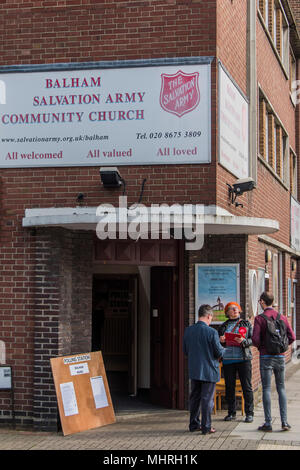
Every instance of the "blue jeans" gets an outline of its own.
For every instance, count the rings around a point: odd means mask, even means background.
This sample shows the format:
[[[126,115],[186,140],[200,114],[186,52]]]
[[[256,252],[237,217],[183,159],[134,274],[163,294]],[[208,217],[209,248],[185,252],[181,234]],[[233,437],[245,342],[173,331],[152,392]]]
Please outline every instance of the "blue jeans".
[[[287,422],[287,403],[285,387],[285,359],[282,355],[282,357],[260,357],[260,371],[262,383],[263,391],[263,403],[265,418],[265,423],[270,426],[272,422],[271,411],[271,381],[272,371],[274,371],[276,387],[278,395],[281,420],[282,424]]]

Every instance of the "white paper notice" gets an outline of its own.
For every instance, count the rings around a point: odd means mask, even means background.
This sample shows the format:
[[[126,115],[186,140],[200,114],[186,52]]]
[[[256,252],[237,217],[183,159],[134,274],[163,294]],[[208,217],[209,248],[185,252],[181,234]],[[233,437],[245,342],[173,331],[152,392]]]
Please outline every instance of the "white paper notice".
[[[107,399],[107,397],[103,380],[103,376],[99,376],[95,377],[91,377],[90,379],[96,408],[101,408],[109,406]]]
[[[73,364],[69,366],[71,375],[78,375],[82,374],[89,373],[88,363],[83,363],[81,364]]]
[[[60,384],[60,386],[64,411],[65,416],[69,416],[73,415],[78,414],[78,409],[75,392],[73,382],[70,382],[66,383]]]
[[[12,388],[11,373],[11,368],[9,367],[1,366],[0,369],[0,389],[10,389]]]

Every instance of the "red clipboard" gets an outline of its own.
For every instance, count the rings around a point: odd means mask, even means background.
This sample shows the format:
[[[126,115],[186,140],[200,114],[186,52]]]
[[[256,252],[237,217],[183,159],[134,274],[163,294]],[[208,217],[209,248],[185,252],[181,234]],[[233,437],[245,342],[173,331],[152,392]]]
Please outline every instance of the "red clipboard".
[[[233,346],[240,347],[240,345],[239,343],[235,341],[235,338],[239,337],[239,338],[243,336],[241,334],[231,333],[225,333],[226,346]]]

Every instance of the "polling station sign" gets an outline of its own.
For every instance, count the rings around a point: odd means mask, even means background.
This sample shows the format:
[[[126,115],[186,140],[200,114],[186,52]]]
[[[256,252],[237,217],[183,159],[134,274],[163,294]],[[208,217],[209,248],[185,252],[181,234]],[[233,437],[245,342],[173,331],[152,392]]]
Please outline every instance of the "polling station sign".
[[[0,74],[0,167],[8,168],[13,167],[74,166],[206,163],[211,161],[211,76],[210,63],[192,64],[186,64],[142,67],[91,69],[56,71],[41,71]]]

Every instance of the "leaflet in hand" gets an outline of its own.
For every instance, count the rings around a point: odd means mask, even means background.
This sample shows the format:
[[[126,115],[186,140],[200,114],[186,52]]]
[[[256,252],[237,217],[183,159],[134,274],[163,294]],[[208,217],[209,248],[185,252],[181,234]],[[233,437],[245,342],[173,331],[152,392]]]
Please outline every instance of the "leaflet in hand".
[[[225,333],[226,346],[233,346],[240,347],[240,342],[239,344],[236,340],[235,342],[235,338],[241,338],[242,336],[241,334],[231,333]]]

